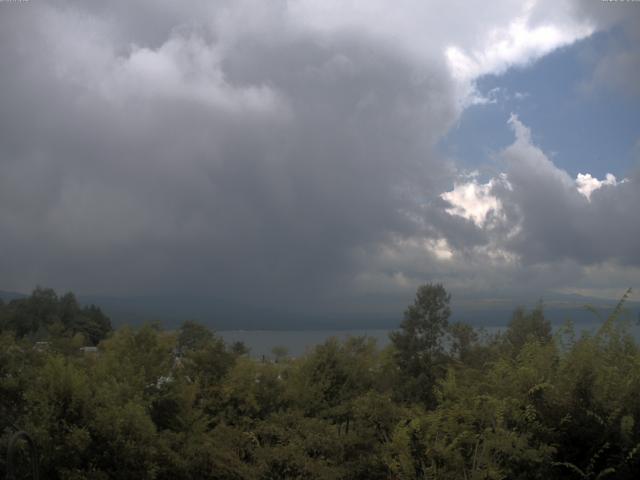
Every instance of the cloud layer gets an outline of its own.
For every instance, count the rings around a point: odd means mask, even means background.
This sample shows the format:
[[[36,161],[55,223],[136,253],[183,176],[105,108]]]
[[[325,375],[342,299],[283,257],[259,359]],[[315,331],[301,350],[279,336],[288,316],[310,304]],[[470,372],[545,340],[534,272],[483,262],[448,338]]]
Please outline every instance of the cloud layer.
[[[638,221],[632,209],[640,201],[637,175],[622,184],[582,177],[586,195],[533,144],[525,126],[513,117],[516,141],[502,152],[507,171],[486,183],[459,176],[455,163],[440,156],[436,146],[469,104],[481,101],[473,83],[480,76],[527,64],[610,23],[567,2],[477,2],[463,10],[448,3],[405,1],[389,9],[387,2],[244,1],[236,2],[84,2],[0,4],[0,57],[8,67],[0,79],[0,221],[2,288],[25,290],[38,283],[96,293],[195,293],[293,309],[334,308],[357,302],[358,295],[383,294],[406,296],[420,281],[441,280],[460,290],[485,291],[507,287],[526,270],[532,272],[527,288],[555,279],[550,288],[564,288],[594,265],[639,264]]]
[[[640,248],[636,240],[640,234],[640,225],[635,210],[640,201],[640,177],[637,172],[619,182],[610,173],[603,181],[580,173],[575,180],[565,171],[557,167],[540,148],[532,142],[530,130],[513,114],[508,122],[515,134],[515,141],[498,155],[506,171],[481,185],[475,178],[455,185],[454,189],[440,196],[451,206],[446,210],[451,216],[463,219],[485,235],[469,247],[475,255],[483,249],[492,257],[499,261],[501,269],[514,270],[504,278],[513,278],[514,273],[544,271],[548,272],[548,286],[573,291],[568,286],[573,281],[576,292],[583,291],[578,285],[587,282],[601,282],[594,273],[607,270],[610,284],[608,293],[621,288],[630,277],[637,279],[640,263]],[[556,279],[551,278],[551,272],[568,269],[573,277]],[[614,278],[617,271],[619,284]]]

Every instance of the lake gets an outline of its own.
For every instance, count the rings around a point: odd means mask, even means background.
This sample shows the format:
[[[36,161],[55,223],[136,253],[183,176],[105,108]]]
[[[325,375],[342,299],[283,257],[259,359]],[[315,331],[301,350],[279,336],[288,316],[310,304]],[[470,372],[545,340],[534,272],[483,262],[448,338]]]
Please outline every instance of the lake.
[[[254,358],[270,357],[272,349],[277,346],[282,346],[288,349],[289,355],[297,357],[332,337],[343,340],[351,336],[367,336],[375,339],[379,347],[383,347],[389,344],[388,334],[393,330],[387,329],[360,329],[358,330],[287,330],[283,331],[265,330],[229,330],[216,332],[228,343],[239,341],[244,342],[246,346],[250,348],[250,356]],[[602,324],[597,322],[576,324],[574,329],[577,333],[585,331],[594,332]],[[486,326],[482,328],[490,334],[503,330],[505,326]],[[631,330],[636,340],[640,341],[640,326],[633,324]],[[560,326],[554,325],[554,329]]]
[[[273,347],[280,346],[287,347],[290,356],[300,356],[317,345],[332,337],[342,340],[350,336],[367,336],[376,339],[378,346],[383,347],[389,343],[388,334],[391,330],[381,329],[372,329],[368,330],[316,330],[284,331],[258,330],[236,330],[216,332],[228,343],[238,341],[243,341],[250,350],[250,357],[260,358],[264,355],[270,358]]]

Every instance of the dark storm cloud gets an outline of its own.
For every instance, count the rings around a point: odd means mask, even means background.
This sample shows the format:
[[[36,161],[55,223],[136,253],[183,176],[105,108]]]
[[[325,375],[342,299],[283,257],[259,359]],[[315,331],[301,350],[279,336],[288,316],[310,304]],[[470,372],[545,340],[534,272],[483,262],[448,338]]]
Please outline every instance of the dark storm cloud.
[[[412,191],[431,192],[447,169],[430,157],[432,146],[456,115],[450,83],[442,64],[417,74],[408,57],[386,45],[351,35],[326,38],[271,28],[266,34],[221,40],[202,26],[170,30],[170,22],[152,21],[159,27],[129,40],[150,44],[123,52],[108,22],[71,11],[40,6],[3,15],[1,56],[13,67],[2,76],[0,96],[4,125],[0,139],[1,198],[0,215],[3,243],[2,272],[26,286],[33,282],[58,284],[86,291],[199,291],[280,301],[337,289],[353,271],[352,250],[384,240],[392,232],[410,236],[417,228],[404,212],[413,209]]]
[[[477,3],[477,13],[406,0],[401,9],[383,3],[191,1],[0,3],[0,268],[7,288],[26,290],[38,283],[80,291],[112,294],[191,293],[298,310],[313,307],[319,315],[324,310],[347,308],[350,299],[360,295],[410,296],[417,282],[445,280],[453,289],[479,291],[509,286],[522,277],[524,263],[538,284],[562,285],[585,265],[598,259],[638,259],[637,250],[619,241],[618,256],[605,254],[604,247],[575,246],[594,224],[598,236],[620,225],[617,204],[635,201],[635,182],[595,191],[587,211],[586,199],[560,181],[554,169],[540,171],[538,162],[515,163],[508,173],[514,189],[502,191],[505,220],[500,216],[483,226],[449,212],[451,205],[439,196],[452,186],[456,166],[437,155],[437,144],[470,102],[475,76],[524,64],[591,31],[564,8],[547,8],[546,1],[524,11],[519,2]],[[531,30],[521,20],[530,14],[531,29],[551,25],[552,36]],[[460,61],[453,69],[445,52],[453,45]],[[535,185],[544,185],[547,195],[535,196]],[[518,236],[511,235],[519,222],[525,227]],[[555,213],[545,220],[541,213],[554,207]],[[577,263],[549,265],[559,259]]]

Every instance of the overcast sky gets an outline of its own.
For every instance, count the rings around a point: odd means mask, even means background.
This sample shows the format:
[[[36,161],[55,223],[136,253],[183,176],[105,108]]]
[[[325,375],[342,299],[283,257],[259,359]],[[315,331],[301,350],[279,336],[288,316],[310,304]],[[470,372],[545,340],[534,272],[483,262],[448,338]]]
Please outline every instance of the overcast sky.
[[[281,0],[178,1],[174,0],[13,2],[0,3],[0,290],[29,291],[37,284],[75,292],[108,295],[197,295],[243,301],[271,309],[363,312],[407,301],[421,282],[442,282],[458,298],[539,297],[563,292],[618,298],[627,287],[640,287],[640,2],[567,1]]]

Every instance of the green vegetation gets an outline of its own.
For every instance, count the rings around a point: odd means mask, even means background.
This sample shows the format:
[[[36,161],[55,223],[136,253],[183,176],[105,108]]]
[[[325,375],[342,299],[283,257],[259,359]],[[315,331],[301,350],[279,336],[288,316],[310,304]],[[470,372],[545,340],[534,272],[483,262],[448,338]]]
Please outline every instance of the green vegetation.
[[[51,290],[37,289],[31,297],[0,305],[0,449],[5,452],[8,438],[17,428],[30,432],[40,450],[42,479],[365,479],[635,479],[640,471],[640,349],[621,320],[619,307],[596,334],[577,336],[569,324],[553,336],[541,306],[530,312],[518,310],[504,333],[489,337],[464,324],[449,324],[449,296],[441,285],[422,285],[388,348],[380,350],[371,339],[355,337],[342,342],[331,338],[302,358],[291,358],[283,347],[276,350],[277,362],[251,360],[242,344],[228,345],[202,325],[187,321],[178,332],[163,332],[157,325],[111,330],[108,320],[97,307],[80,308],[71,293],[58,298]],[[98,343],[98,353],[79,349]],[[0,476],[4,476],[4,458],[0,458]]]

